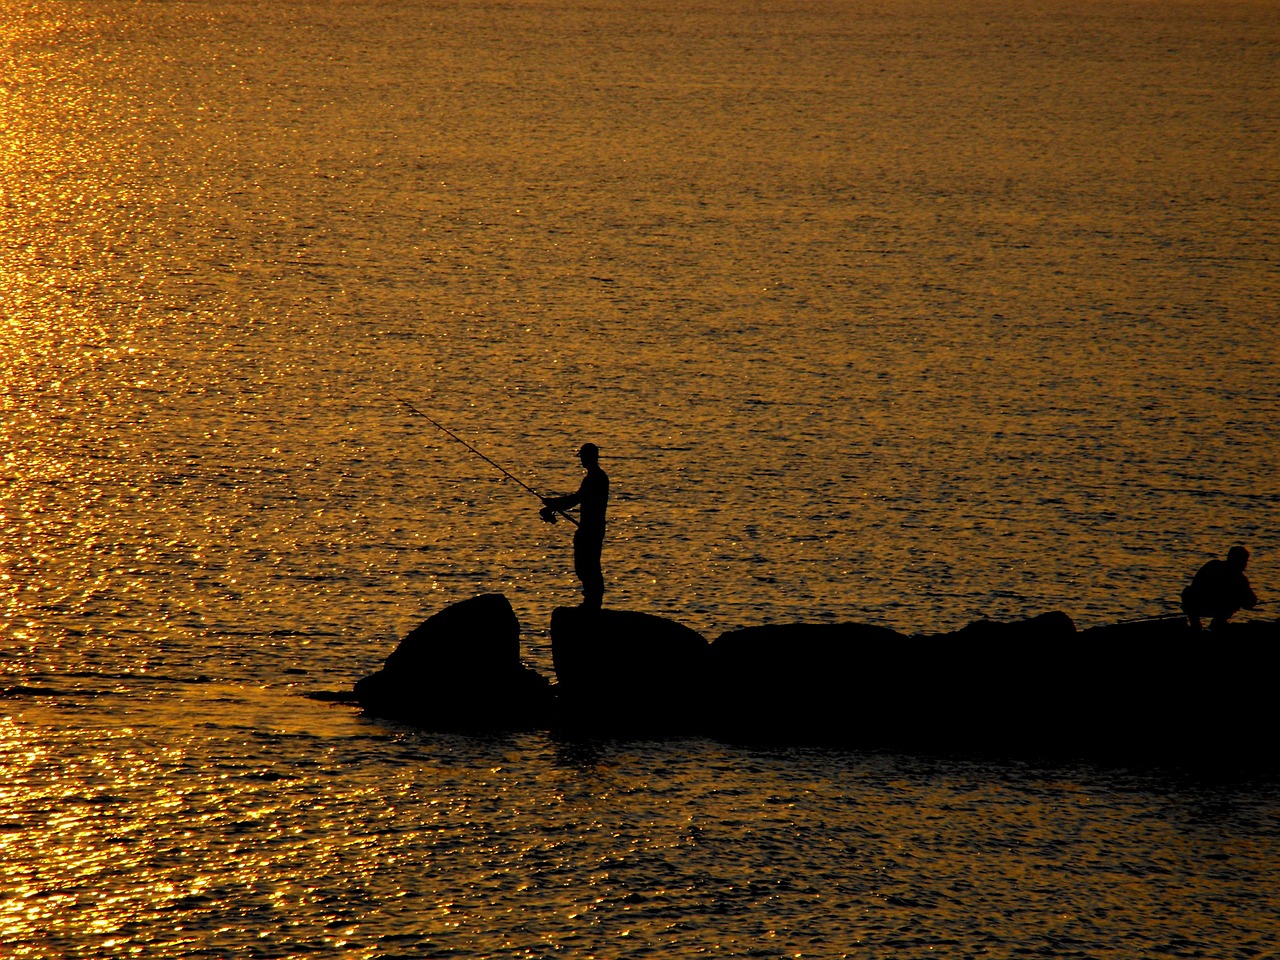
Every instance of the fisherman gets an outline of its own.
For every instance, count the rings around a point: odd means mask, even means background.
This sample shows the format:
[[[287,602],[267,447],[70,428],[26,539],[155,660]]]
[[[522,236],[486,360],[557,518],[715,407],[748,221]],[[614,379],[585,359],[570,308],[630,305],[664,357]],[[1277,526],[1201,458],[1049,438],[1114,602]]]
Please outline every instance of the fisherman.
[[[604,589],[601,558],[605,529],[605,517],[609,491],[609,478],[599,465],[599,451],[594,443],[584,443],[578,452],[585,474],[577,492],[569,496],[541,498],[544,506],[540,513],[543,519],[554,523],[555,514],[576,506],[580,506],[578,525],[574,537],[574,571],[582,584],[583,599],[581,608],[596,610],[601,608]]]
[[[1242,546],[1234,546],[1229,550],[1225,560],[1215,558],[1204,564],[1181,594],[1181,604],[1193,630],[1201,630],[1201,617],[1211,617],[1211,629],[1222,629],[1231,616],[1241,609],[1252,609],[1259,603],[1244,573],[1250,553]]]

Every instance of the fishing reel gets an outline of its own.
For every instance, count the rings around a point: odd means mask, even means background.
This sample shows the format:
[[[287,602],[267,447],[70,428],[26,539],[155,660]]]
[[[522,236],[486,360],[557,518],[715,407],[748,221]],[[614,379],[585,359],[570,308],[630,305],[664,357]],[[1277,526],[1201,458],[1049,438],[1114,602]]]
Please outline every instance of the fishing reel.
[[[553,524],[558,521],[558,513],[549,506],[545,506],[539,511],[539,515],[543,521]]]

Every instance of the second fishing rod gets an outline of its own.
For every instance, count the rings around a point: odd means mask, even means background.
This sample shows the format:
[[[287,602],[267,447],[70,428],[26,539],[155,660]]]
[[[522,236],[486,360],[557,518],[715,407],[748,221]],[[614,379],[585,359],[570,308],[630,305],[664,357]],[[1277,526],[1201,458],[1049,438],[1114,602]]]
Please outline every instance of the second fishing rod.
[[[513,481],[528,492],[544,502],[546,498],[520,479],[451,430],[402,397],[392,393],[392,397],[417,416],[424,419],[452,439],[463,446],[497,470],[505,477]],[[554,523],[557,516],[564,517],[577,527],[580,520],[567,512],[544,505],[539,515],[546,521]]]

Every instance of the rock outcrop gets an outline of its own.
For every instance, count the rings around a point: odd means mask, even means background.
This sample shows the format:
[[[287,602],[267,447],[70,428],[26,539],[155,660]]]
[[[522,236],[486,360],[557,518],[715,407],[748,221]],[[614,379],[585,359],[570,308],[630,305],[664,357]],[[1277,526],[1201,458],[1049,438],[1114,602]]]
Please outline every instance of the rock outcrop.
[[[361,706],[371,714],[439,729],[517,729],[547,725],[553,700],[549,681],[520,661],[520,623],[505,596],[489,593],[456,603],[434,614],[407,635],[386,660],[381,670],[355,683],[354,692]]]
[[[852,744],[873,748],[930,746],[952,748],[1023,737],[1028,711],[1041,709],[1045,651],[1062,651],[1076,630],[1069,616],[1053,613],[1014,623],[977,622],[948,634],[907,636],[886,628],[855,623],[770,625],[730,631],[712,643],[712,677],[717,703],[714,728],[719,735],[736,739]]]
[[[701,729],[707,705],[708,644],[705,638],[687,626],[658,616],[631,611],[597,610],[564,607],[553,610],[551,625],[553,661],[557,679],[556,690],[561,724],[607,732],[643,731],[651,733],[696,732]]]
[[[739,742],[840,744],[844,746],[1031,757],[1276,765],[1272,684],[1280,666],[1280,621],[1233,624],[1221,631],[1194,633],[1182,618],[1167,617],[1078,631],[1068,615],[1055,612],[1008,624],[983,620],[946,634],[905,635],[886,628],[855,623],[767,625],[728,631],[709,644],[698,632],[667,618],[629,611],[557,608],[550,624],[556,684],[520,662],[519,622],[504,596],[487,594],[446,607],[405,637],[378,672],[357,682],[353,692],[367,712],[437,729],[560,729],[590,735],[708,735]]]
[[[906,637],[886,628],[857,624],[796,624],[747,627],[722,634],[711,645],[710,694],[713,706],[708,725],[718,735],[732,739],[774,742],[843,740],[855,728],[870,742],[885,740],[880,730],[895,722],[880,705],[895,690],[903,690],[902,665],[910,660]]]
[[[1018,621],[998,622],[982,619],[953,632],[912,637],[918,660],[904,675],[913,678],[914,706],[902,720],[899,737],[900,745],[952,750],[1000,751],[1055,750],[1060,746],[1058,732],[1069,714],[1072,692],[1064,681],[1062,662],[1072,657],[1078,635],[1072,619],[1064,613],[1053,612]]]
[[[1280,670],[1280,621],[1253,621],[1230,624],[1223,630],[1193,631],[1181,616],[1090,628],[1081,632],[1073,649],[1059,660],[1059,687],[1071,689],[1075,735],[1065,738],[1075,754],[1101,759],[1140,757],[1152,760],[1236,768],[1280,761],[1274,746],[1277,731],[1274,685]]]

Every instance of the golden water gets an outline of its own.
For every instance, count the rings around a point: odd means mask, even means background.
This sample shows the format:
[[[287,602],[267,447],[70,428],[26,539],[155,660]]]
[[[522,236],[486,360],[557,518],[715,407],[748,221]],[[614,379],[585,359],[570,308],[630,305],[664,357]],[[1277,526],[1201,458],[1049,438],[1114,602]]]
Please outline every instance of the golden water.
[[[540,524],[535,499],[395,401],[403,395],[540,491],[575,488],[577,445],[598,442],[613,482],[606,604],[670,615],[705,633],[784,620],[860,620],[911,632],[1063,609],[1082,626],[1169,611],[1192,570],[1237,541],[1253,549],[1252,580],[1265,601],[1280,582],[1277,314],[1278,18],[1269,2],[773,2],[616,1],[0,2],[0,411],[0,613],[3,617],[3,953],[18,956],[842,956],[1255,956],[1277,949],[1279,795],[1271,784],[1224,787],[1090,770],[1057,771],[811,753],[762,754],[705,743],[572,745],[535,735],[485,742],[390,729],[299,695],[350,686],[428,612],[479,592],[504,591],[523,620],[526,657],[549,672],[545,627],[553,606],[576,602],[566,527]]]

